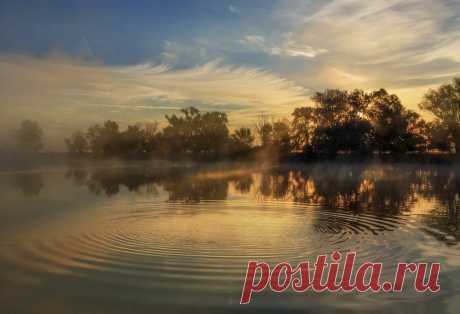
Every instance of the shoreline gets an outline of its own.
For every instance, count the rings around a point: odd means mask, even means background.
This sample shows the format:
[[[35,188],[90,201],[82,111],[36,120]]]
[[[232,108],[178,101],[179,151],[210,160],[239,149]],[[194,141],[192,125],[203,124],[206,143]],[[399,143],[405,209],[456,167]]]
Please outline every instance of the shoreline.
[[[233,159],[227,158],[216,160],[201,160],[201,161],[189,159],[173,160],[149,158],[151,159],[134,158],[130,159],[100,157],[96,157],[88,155],[82,156],[76,156],[65,153],[0,153],[0,171],[4,172],[25,170],[32,169],[44,169],[63,166],[88,166],[101,168],[132,167],[142,166],[142,167],[163,169],[174,168],[218,168],[222,166],[227,167],[231,165],[237,168],[252,167],[250,168],[279,167],[286,165],[300,167],[315,164],[352,164],[356,165],[363,164],[409,164],[454,166],[460,163],[460,159],[455,155],[449,154],[427,153],[419,153],[400,155],[389,155],[375,154],[371,156],[345,155],[339,155],[334,157],[326,156],[317,156],[293,155],[270,159],[258,157],[256,153],[246,158],[238,158]]]

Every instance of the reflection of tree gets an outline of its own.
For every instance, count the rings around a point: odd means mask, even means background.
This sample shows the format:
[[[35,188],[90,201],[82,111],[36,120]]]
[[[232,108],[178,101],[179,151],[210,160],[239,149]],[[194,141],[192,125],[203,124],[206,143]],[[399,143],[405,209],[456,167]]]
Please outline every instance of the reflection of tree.
[[[119,193],[122,187],[131,192],[138,192],[142,189],[148,194],[157,194],[157,187],[162,187],[168,194],[168,200],[196,203],[205,200],[223,200],[227,198],[230,184],[241,193],[248,193],[254,186],[254,191],[264,198],[290,200],[329,210],[348,210],[356,214],[363,213],[370,213],[381,216],[395,216],[412,209],[412,205],[419,198],[436,201],[439,205],[423,218],[424,223],[431,227],[453,236],[459,238],[460,170],[449,167],[434,166],[383,165],[330,163],[312,165],[301,167],[280,167],[262,171],[254,177],[259,179],[254,181],[251,174],[233,175],[231,170],[226,176],[220,169],[217,176],[211,171],[203,172],[198,169],[184,171],[178,170],[170,170],[159,172],[150,172],[143,169],[94,169],[87,174],[86,170],[74,169],[68,171],[66,177],[78,185],[85,184],[92,193],[110,196]],[[35,178],[29,176],[18,177],[16,185],[21,187],[24,193],[32,194],[41,189],[42,184],[41,177]]]
[[[248,175],[248,176],[237,177],[232,181],[234,181],[234,185],[236,190],[243,194],[248,194],[251,188],[251,187],[254,183],[252,176]]]
[[[150,194],[157,194],[157,191],[154,183],[158,181],[158,178],[140,169],[136,170],[130,169],[94,169],[91,171],[85,168],[71,168],[66,172],[65,177],[73,182],[76,186],[86,185],[89,191],[95,194],[99,194],[103,193],[108,196],[118,194],[122,185],[129,191],[137,192],[141,187],[145,187],[146,192]]]
[[[283,199],[287,196],[291,181],[289,179],[289,174],[290,172],[284,169],[272,169],[272,170],[262,173],[260,183],[258,190],[261,195],[265,197],[271,197],[277,199]]]
[[[65,176],[77,185],[85,184],[90,192],[97,194],[103,194],[110,196],[120,193],[121,187],[125,187],[128,191],[138,192],[142,187],[147,194],[158,194],[156,186],[162,186],[169,194],[169,200],[174,201],[197,202],[204,200],[221,200],[227,198],[228,188],[228,183],[233,180],[239,182],[239,186],[242,190],[249,189],[252,184],[252,179],[245,177],[235,177],[209,178],[205,176],[199,176],[194,173],[188,173],[173,171],[159,171],[158,173],[135,168],[97,169],[91,169],[89,176],[85,169],[69,169]]]
[[[459,227],[460,219],[460,169],[448,167],[438,167],[428,172],[428,179],[425,184],[422,192],[424,196],[437,201],[441,205],[430,214],[425,217],[425,221],[432,226],[453,235],[456,239],[460,239],[460,231]]]
[[[367,189],[362,189],[364,182],[362,175],[364,170],[364,166],[336,165],[332,165],[325,168],[315,167],[311,173],[311,177],[314,183],[315,190],[314,197],[317,202],[326,206],[330,209],[334,209],[338,208],[347,209],[355,211],[359,211],[366,207],[367,207]]]
[[[141,186],[147,186],[147,191],[152,194],[156,193],[156,189],[154,187],[154,183],[160,178],[147,174],[142,171],[139,172],[130,170],[117,169],[119,170],[99,170],[92,173],[87,183],[88,189],[95,194],[99,194],[103,192],[108,196],[118,194],[122,185],[132,192],[138,192]]]
[[[211,179],[203,178],[186,177],[182,178],[173,178],[164,182],[163,187],[165,190],[169,192],[169,200],[171,201],[198,202],[202,200],[224,200],[227,198],[228,186],[228,179]]]
[[[373,168],[368,165],[324,164],[306,168],[290,170],[273,170],[263,173],[257,191],[263,196],[278,199],[291,199],[296,202],[306,203],[332,209],[341,209],[350,210],[354,212],[369,211],[382,214],[395,214],[406,209],[415,196],[415,186],[420,185],[416,170],[385,167],[380,166]]]
[[[72,180],[75,185],[80,186],[84,185],[85,184],[87,180],[88,174],[87,170],[83,168],[69,168],[65,174],[65,178]]]
[[[371,201],[372,210],[385,215],[389,215],[398,214],[408,209],[409,205],[416,200],[417,189],[420,179],[415,169],[405,167],[385,167],[384,170],[379,172],[378,177],[373,179],[372,202]]]
[[[13,177],[12,184],[22,192],[24,196],[38,196],[43,188],[44,186],[43,176],[39,173],[28,173],[26,174],[20,174]]]
[[[263,196],[278,199],[290,199],[294,201],[308,204],[331,210],[340,209],[349,210],[355,213],[370,212],[375,215],[388,216],[398,215],[411,209],[411,205],[420,197],[435,200],[441,205],[424,217],[424,223],[431,227],[460,239],[459,227],[460,185],[460,171],[447,167],[429,167],[392,165],[381,165],[375,166],[365,165],[322,164],[320,165],[285,171],[270,171],[262,174],[260,184],[256,190]]]

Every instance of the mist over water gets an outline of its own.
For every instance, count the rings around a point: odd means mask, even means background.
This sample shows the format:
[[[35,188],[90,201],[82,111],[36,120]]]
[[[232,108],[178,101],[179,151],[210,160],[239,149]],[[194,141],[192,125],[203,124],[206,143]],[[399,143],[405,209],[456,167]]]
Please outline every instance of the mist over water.
[[[459,213],[460,169],[454,166],[326,163],[258,167],[254,165],[214,165],[190,167],[167,167],[143,163],[121,164],[114,166],[74,164],[66,167],[9,172],[0,174],[0,290],[0,309],[6,313],[164,313],[317,312],[432,313],[456,313],[460,307],[460,246]],[[253,302],[245,306],[238,305],[248,260],[259,260],[271,263],[313,261],[320,254],[328,254],[335,250],[343,252],[357,251],[359,261],[383,262],[383,279],[391,279],[397,262],[441,262],[441,292],[435,294],[414,292],[408,280],[402,293],[315,293],[311,291],[298,294],[288,291],[279,295],[269,291],[253,295]]]

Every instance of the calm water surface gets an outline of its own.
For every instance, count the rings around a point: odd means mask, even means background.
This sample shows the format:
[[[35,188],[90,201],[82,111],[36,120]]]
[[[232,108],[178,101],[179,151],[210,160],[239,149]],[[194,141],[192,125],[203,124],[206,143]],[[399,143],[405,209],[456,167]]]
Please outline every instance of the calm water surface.
[[[7,313],[284,313],[368,313],[458,313],[460,309],[460,213],[460,168],[451,166],[316,164],[256,168],[252,166],[155,167],[153,163],[112,166],[76,165],[60,168],[5,172],[0,175],[0,313]],[[268,291],[253,296],[253,302],[245,306],[238,305],[247,261],[255,258],[273,264],[286,260],[294,263],[305,260],[314,260],[318,254],[328,254],[333,250],[358,252],[359,261],[384,262],[383,277],[390,277],[397,262],[441,262],[440,294],[416,293],[409,288],[401,293],[284,293],[279,295]]]

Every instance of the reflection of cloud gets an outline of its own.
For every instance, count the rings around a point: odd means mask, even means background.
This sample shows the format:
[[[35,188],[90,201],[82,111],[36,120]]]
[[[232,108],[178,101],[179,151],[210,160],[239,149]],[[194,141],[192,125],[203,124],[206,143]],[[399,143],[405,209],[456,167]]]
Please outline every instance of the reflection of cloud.
[[[155,65],[147,64],[115,67],[98,64],[90,64],[62,58],[52,57],[41,59],[13,56],[0,56],[0,79],[3,83],[0,92],[3,119],[9,121],[21,119],[32,113],[34,119],[41,117],[54,121],[61,121],[65,118],[71,124],[79,120],[84,122],[113,118],[107,110],[107,106],[116,111],[136,109],[139,113],[134,118],[145,118],[147,106],[152,109],[177,108],[192,102],[199,108],[199,104],[212,104],[217,110],[221,104],[227,109],[238,108],[256,113],[262,110],[286,113],[290,112],[293,105],[306,103],[305,90],[292,82],[270,73],[256,68],[236,67],[225,65],[218,61],[214,61],[190,68],[171,68],[165,65]],[[81,111],[91,106],[94,112]],[[152,118],[153,110],[148,110],[148,114]],[[163,116],[163,110],[158,115]]]

